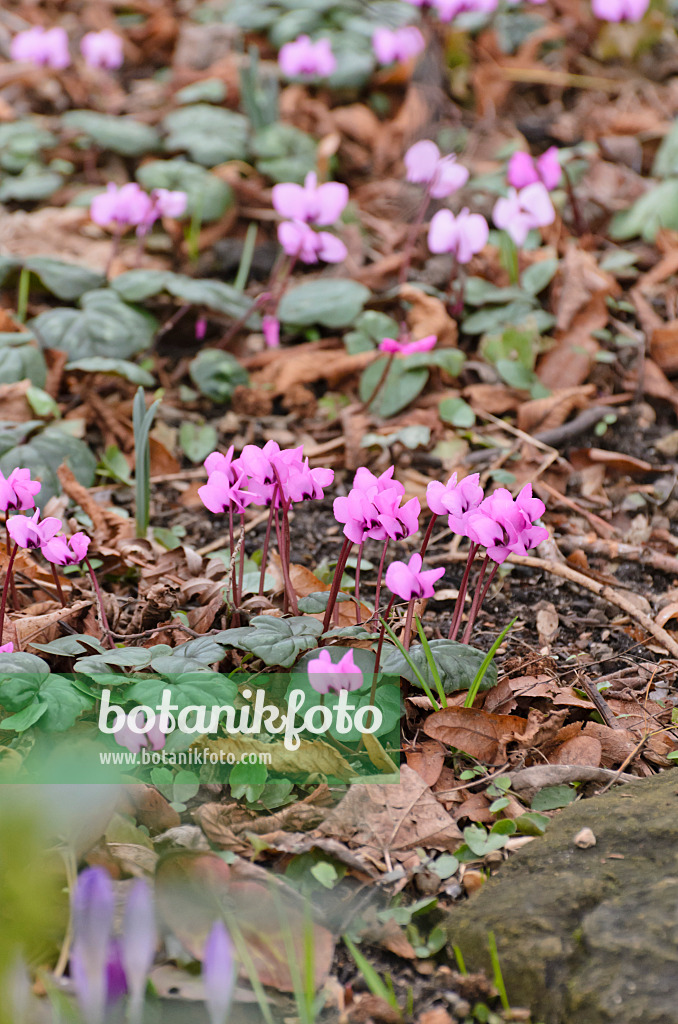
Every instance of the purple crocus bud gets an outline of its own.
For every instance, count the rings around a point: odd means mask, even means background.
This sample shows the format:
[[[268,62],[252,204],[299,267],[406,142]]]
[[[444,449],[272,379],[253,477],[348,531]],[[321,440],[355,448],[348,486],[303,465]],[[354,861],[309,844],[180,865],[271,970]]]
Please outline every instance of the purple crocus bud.
[[[79,1006],[87,1024],[102,1024],[108,993],[108,967],[114,912],[114,894],[111,878],[102,867],[92,867],[82,872],[77,881],[72,898],[72,914],[73,942],[71,956],[71,974]]]
[[[295,221],[314,224],[318,226],[327,226],[337,221],[349,201],[349,191],[345,184],[338,182],[327,182],[318,186],[315,172],[309,172],[303,186],[293,183],[283,183],[275,185],[272,190],[272,201],[274,209],[283,217]]]
[[[432,219],[429,230],[428,245],[431,253],[453,253],[459,263],[464,264],[469,262],[473,256],[484,248],[489,236],[489,227],[483,215],[469,213],[469,209],[465,208],[455,217],[449,209],[439,210]]]
[[[122,959],[122,952],[121,945],[118,939],[112,939],[109,945],[108,957],[106,967],[106,1006],[111,1006],[128,992],[127,978]]]
[[[80,43],[80,50],[88,66],[93,68],[113,70],[120,68],[123,63],[123,40],[119,35],[108,29],[104,29],[98,32],[90,32],[84,35]]]
[[[444,567],[427,570],[422,570],[422,559],[420,555],[415,553],[410,558],[408,563],[397,561],[392,562],[387,569],[385,578],[386,584],[393,594],[407,601],[413,598],[429,598],[434,596],[434,583],[444,575]]]
[[[649,6],[649,0],[592,0],[592,9],[595,16],[601,20],[616,22],[626,21],[631,22],[641,21]]]
[[[108,184],[106,190],[93,198],[90,207],[90,216],[93,222],[108,229],[125,230],[133,226],[147,228],[155,217],[155,207],[153,202],[137,183],[126,184],[119,188],[113,183]]]
[[[304,34],[299,36],[296,40],[286,43],[281,47],[278,58],[279,67],[283,75],[288,78],[325,78],[333,74],[336,69],[336,59],[332,51],[329,39],[321,38],[313,43],[309,36]]]
[[[267,315],[262,318],[262,327],[265,343],[270,348],[276,348],[280,346],[280,322],[276,316]]]
[[[130,1020],[141,1021],[148,975],[154,962],[157,944],[157,933],[152,891],[145,879],[137,879],[132,885],[127,899],[124,916],[121,954],[130,1000]]]
[[[437,342],[437,335],[429,335],[418,340],[402,341],[390,338],[383,338],[378,347],[381,351],[405,356],[407,355],[431,351],[435,346]]]
[[[518,191],[514,188],[510,188],[507,196],[496,200],[492,215],[495,225],[508,233],[516,245],[522,245],[531,229],[546,226],[555,221],[555,211],[548,191],[543,183],[540,181],[525,187]]]
[[[6,528],[13,541],[21,548],[32,549],[41,547],[50,541],[62,526],[61,520],[55,517],[48,517],[39,522],[40,513],[37,509],[32,517],[17,515],[9,517],[6,521]]]
[[[363,683],[363,673],[355,663],[352,649],[343,655],[339,662],[333,663],[328,648],[323,648],[318,652],[318,657],[309,661],[307,667],[310,686],[317,692],[321,694],[327,694],[331,689],[338,693],[343,690],[352,691],[360,689]]]
[[[205,1002],[211,1024],[225,1024],[233,997],[236,977],[236,969],[235,952],[232,940],[223,922],[219,919],[214,925],[207,939],[204,950],[202,965],[202,976],[205,995]]]
[[[56,537],[41,546],[42,553],[47,560],[58,565],[70,565],[79,564],[86,556],[91,540],[82,532],[77,532],[68,539],[62,536]]]
[[[68,48],[68,37],[65,30],[59,26],[46,31],[42,26],[36,26],[14,36],[10,45],[10,55],[14,60],[27,62],[59,70],[66,68],[70,63],[70,56]]]
[[[32,480],[30,476],[30,470],[26,468],[14,468],[6,479],[0,472],[0,511],[25,511],[35,507],[34,496],[42,489],[39,481]]]
[[[163,217],[176,219],[180,218],[185,214],[188,203],[187,193],[179,190],[170,190],[163,188],[156,188],[153,193],[156,215]]]
[[[320,260],[330,263],[340,263],[346,258],[347,251],[343,242],[335,236],[325,231],[316,232],[308,225],[301,221],[285,221],[278,225],[278,238],[281,245],[286,254],[308,264],[313,264]]]
[[[14,649],[12,644],[14,643],[10,642],[1,646],[0,647],[0,653],[12,653]]]

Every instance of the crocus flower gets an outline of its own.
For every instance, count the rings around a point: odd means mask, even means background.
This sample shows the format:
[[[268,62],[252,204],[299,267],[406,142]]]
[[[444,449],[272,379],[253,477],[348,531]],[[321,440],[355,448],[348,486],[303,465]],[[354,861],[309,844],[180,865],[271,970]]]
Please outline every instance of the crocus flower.
[[[186,212],[188,201],[187,193],[180,190],[170,190],[163,188],[158,188],[153,190],[152,198],[154,205],[154,211],[157,216],[177,219],[183,216]]]
[[[93,198],[90,207],[90,216],[93,222],[102,227],[121,231],[133,226],[137,227],[147,225],[154,211],[154,204],[149,195],[142,190],[138,184],[131,182],[119,188],[113,183],[108,184],[106,190]]]
[[[531,229],[546,226],[555,221],[555,211],[548,190],[540,180],[519,190],[511,187],[507,197],[498,198],[492,214],[495,225],[499,228],[505,230],[517,245],[522,245]]]
[[[437,342],[437,335],[429,335],[421,339],[408,341],[401,341],[391,338],[383,338],[379,345],[379,349],[384,352],[398,354],[403,356],[418,353],[431,351],[435,346]]]
[[[278,239],[283,249],[287,255],[300,259],[305,263],[312,264],[321,260],[328,263],[340,263],[346,258],[347,251],[343,242],[331,233],[323,231],[316,232],[303,221],[285,221],[278,225]]]
[[[207,483],[198,489],[198,493],[204,505],[212,512],[216,514],[221,513],[230,508],[240,515],[251,502],[253,497],[245,489],[245,476],[241,474],[232,482],[226,474],[217,470],[210,473]]]
[[[34,549],[45,545],[51,540],[62,526],[61,520],[55,517],[48,517],[39,522],[40,513],[37,509],[32,517],[17,515],[9,517],[6,522],[7,531],[14,542],[21,548]]]
[[[386,65],[398,62],[405,62],[414,57],[425,49],[425,40],[420,30],[415,26],[405,26],[394,30],[384,27],[380,27],[375,30],[372,37],[372,46],[377,61],[381,64]]]
[[[150,748],[155,751],[163,749],[166,743],[166,735],[160,728],[158,718],[147,732],[140,733],[134,732],[126,722],[113,735],[117,744],[126,748],[131,752],[137,754],[143,748]],[[141,725],[146,723],[145,713],[136,711],[135,723],[139,724],[139,714],[141,713]]]
[[[489,558],[501,565],[511,553],[522,555],[548,538],[548,532],[545,528],[533,525],[546,509],[542,501],[532,497],[531,485],[527,484],[515,500],[506,488],[500,488],[482,502],[478,508],[470,512],[465,521],[467,536],[475,543],[485,545]]]
[[[636,22],[642,19],[649,6],[649,0],[592,0],[592,9],[595,16],[601,20],[616,22],[625,21]]]
[[[530,154],[523,151],[516,151],[511,157],[507,166],[507,179],[510,186],[520,189],[540,181],[550,191],[557,187],[562,173],[558,157],[558,149],[553,145],[535,160]]]
[[[431,598],[434,594],[434,583],[444,575],[444,567],[427,570],[422,570],[422,557],[416,553],[410,557],[409,562],[395,561],[388,566],[385,579],[387,587],[397,596],[409,602],[413,597],[422,598]]]
[[[120,68],[123,62],[123,40],[119,35],[108,29],[104,29],[98,32],[90,32],[84,35],[80,43],[80,50],[89,67],[112,70]]]
[[[455,471],[444,485],[437,481],[433,481],[427,485],[427,503],[431,511],[437,515],[448,515],[448,522],[450,529],[461,536],[465,536],[465,523],[468,513],[480,505],[484,497],[483,489],[479,484],[479,473],[472,474],[457,482],[457,475]]]
[[[126,972],[123,963],[121,945],[118,939],[112,939],[109,945],[108,956],[106,966],[106,1007],[111,1006],[129,991]]]
[[[30,476],[30,470],[26,468],[17,468],[12,470],[6,479],[0,471],[0,511],[24,511],[35,507],[34,496],[42,489],[39,481],[32,480]]]
[[[295,40],[284,44],[279,51],[278,61],[280,69],[284,76],[288,78],[323,78],[332,75],[336,69],[336,59],[332,51],[329,39],[321,38],[314,42],[306,34],[300,36]]]
[[[114,894],[111,878],[102,867],[92,867],[82,872],[77,881],[72,900],[73,942],[71,956],[71,974],[80,1008],[87,1024],[102,1024],[107,999],[108,981],[107,974],[114,913]]]
[[[13,60],[26,62],[59,70],[67,67],[70,63],[70,56],[68,48],[68,38],[64,29],[59,26],[46,31],[42,26],[36,26],[14,36],[10,45],[10,54]]]
[[[234,945],[222,920],[218,920],[214,925],[207,939],[204,949],[202,965],[202,975],[205,997],[205,1003],[211,1024],[225,1024],[233,996],[236,977],[236,966]]]
[[[70,565],[79,564],[86,556],[91,540],[82,532],[77,532],[68,539],[62,536],[54,537],[41,547],[42,553],[49,562],[59,565]]]
[[[313,172],[308,172],[303,186],[293,183],[283,183],[275,185],[272,190],[272,201],[274,209],[282,216],[291,220],[323,226],[334,223],[340,216],[347,204],[349,197],[348,186],[339,182],[329,182],[317,185],[317,175]]]
[[[126,903],[123,924],[123,933],[121,945],[121,957],[130,997],[131,1009],[140,1010],[143,1005],[147,979],[155,957],[157,942],[157,934],[152,891],[145,879],[139,878],[132,884]],[[137,1019],[141,1020],[141,1013],[137,1012],[137,1018],[130,1012],[130,1019]]]
[[[318,657],[308,662],[308,669],[309,683],[315,691],[321,694],[327,694],[331,689],[338,693],[343,690],[352,691],[360,689],[363,683],[363,674],[359,667],[355,664],[353,651],[349,650],[336,664],[332,662],[332,658],[328,649],[324,648],[318,652]]]
[[[437,199],[446,198],[465,185],[469,175],[468,169],[457,163],[455,155],[441,156],[438,146],[430,140],[421,140],[408,149],[404,158],[407,181],[426,185],[428,193],[431,197]]]
[[[453,253],[459,263],[468,263],[474,255],[483,249],[489,237],[489,227],[484,217],[479,214],[472,214],[465,208],[455,217],[449,209],[439,210],[431,220],[428,237],[428,245],[431,253]]]
[[[265,315],[262,319],[262,329],[266,345],[270,348],[276,348],[280,346],[280,322],[277,317],[270,315]]]
[[[12,653],[14,649],[12,644],[14,643],[10,642],[1,646],[0,647],[0,653]]]

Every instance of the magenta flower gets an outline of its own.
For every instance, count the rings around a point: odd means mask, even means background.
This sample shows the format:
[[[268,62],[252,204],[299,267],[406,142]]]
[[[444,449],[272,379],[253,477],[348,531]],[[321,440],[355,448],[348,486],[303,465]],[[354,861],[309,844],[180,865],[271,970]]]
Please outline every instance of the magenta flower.
[[[245,490],[245,474],[240,475],[232,482],[226,474],[217,470],[210,473],[207,483],[198,489],[198,494],[206,508],[216,514],[221,513],[230,508],[239,514],[243,513],[245,508],[252,502],[252,495]]]
[[[0,653],[12,653],[14,649],[12,644],[14,643],[10,642],[1,646],[0,647]]]
[[[354,477],[353,483],[353,487],[361,490],[366,491],[371,487],[376,487],[377,491],[382,491],[396,489],[400,495],[404,495],[405,491],[404,485],[392,478],[395,471],[395,466],[391,465],[377,477],[366,467],[359,467]]]
[[[360,689],[363,684],[363,674],[359,667],[355,664],[353,651],[349,650],[336,664],[332,662],[330,652],[326,647],[318,652],[318,657],[308,662],[308,673],[310,686],[319,694],[327,694],[331,689],[338,693],[343,690],[352,691]]]
[[[70,565],[79,564],[86,557],[91,540],[82,532],[77,532],[68,539],[62,536],[55,537],[42,546],[42,554],[49,562],[59,565]]]
[[[388,538],[399,539],[412,535],[418,528],[418,518],[420,511],[420,504],[417,498],[410,499],[405,505],[400,505],[404,490],[403,485],[390,479],[394,470],[392,466],[378,478],[362,466],[356,473],[352,488],[347,495],[336,498],[333,505],[335,519],[344,526],[344,536],[354,543],[360,544],[366,538],[384,541]]]
[[[425,47],[425,40],[420,30],[414,26],[405,26],[394,30],[384,27],[380,27],[375,30],[372,37],[372,45],[375,56],[379,64],[386,65],[405,62],[418,55]]]
[[[88,66],[93,68],[113,70],[120,68],[123,63],[123,40],[119,35],[108,29],[104,29],[98,32],[89,32],[82,37],[80,44],[80,50]]]
[[[511,187],[507,196],[497,200],[492,214],[495,225],[508,233],[516,245],[523,245],[530,230],[552,224],[555,219],[555,211],[548,190],[540,180],[519,190]]]
[[[457,163],[455,154],[442,157],[438,146],[430,140],[422,140],[408,149],[404,158],[407,180],[413,183],[426,185],[428,193],[432,198],[439,199],[448,197],[466,184],[469,176],[468,169]]]
[[[36,26],[14,36],[10,45],[10,55],[13,60],[26,62],[59,70],[66,68],[70,63],[67,34],[63,28],[57,27],[47,30],[40,26]]]
[[[306,34],[300,36],[295,40],[284,44],[279,51],[278,61],[281,72],[286,78],[325,78],[333,74],[336,69],[336,59],[332,51],[329,39],[321,38],[314,42]]]
[[[24,468],[17,468],[12,470],[7,478],[0,472],[0,511],[25,511],[35,507],[34,496],[42,489],[39,481],[32,480],[30,476],[30,469]]]
[[[110,942],[106,967],[106,1006],[110,1007],[129,991],[126,974],[122,958],[121,945],[118,939],[114,939]]]
[[[152,222],[154,209],[153,201],[140,187],[137,183],[128,183],[119,188],[113,183],[108,183],[106,190],[93,198],[90,207],[90,216],[93,222],[110,230],[120,231],[132,227],[148,226]]]
[[[262,319],[262,329],[266,345],[270,348],[276,348],[280,346],[280,322],[277,317],[270,315],[265,315]]]
[[[291,257],[301,259],[303,263],[312,264],[321,260],[328,263],[340,263],[346,258],[347,251],[343,242],[330,233],[324,231],[316,232],[303,221],[285,221],[278,225],[278,239],[285,253]]]
[[[205,338],[207,330],[207,320],[205,316],[200,316],[196,319],[195,328],[195,337],[196,341],[201,341]]]
[[[102,867],[94,867],[84,870],[77,880],[72,899],[73,941],[70,962],[71,975],[82,1014],[88,1024],[102,1024],[108,993],[108,968],[114,913],[114,892],[110,876]]]
[[[281,216],[291,220],[314,224],[318,226],[326,226],[335,222],[340,216],[347,204],[350,192],[345,184],[337,182],[329,182],[317,185],[317,175],[313,172],[308,173],[303,186],[293,183],[284,183],[275,185],[272,190],[272,201],[274,208]]]
[[[205,1003],[211,1024],[225,1024],[233,997],[236,978],[236,967],[235,950],[229,933],[221,920],[217,920],[208,936],[204,949],[202,967],[202,975],[205,997]]]
[[[522,555],[548,538],[548,532],[545,528],[533,525],[546,509],[542,501],[532,497],[531,485],[527,484],[515,500],[507,489],[499,488],[483,501],[478,508],[469,512],[465,521],[467,536],[475,543],[485,546],[489,558],[501,565],[511,553]]]
[[[484,497],[483,489],[479,484],[479,474],[475,473],[463,478],[458,484],[456,471],[449,479],[446,484],[433,480],[427,487],[427,503],[431,511],[436,515],[448,515],[448,522],[450,529],[461,536],[465,536],[465,524],[468,513],[480,505]]]
[[[50,541],[62,526],[61,520],[55,517],[48,517],[39,522],[40,513],[37,509],[32,517],[17,515],[9,517],[6,522],[7,531],[14,542],[21,548],[32,549],[42,547]]]
[[[401,341],[391,338],[383,338],[379,345],[379,350],[389,353],[398,354],[403,356],[418,353],[431,351],[435,346],[437,342],[437,335],[429,335],[421,339],[409,341]]]
[[[158,718],[147,732],[139,733],[132,730],[126,721],[113,735],[116,743],[126,748],[136,755],[142,748],[150,748],[155,751],[163,749],[166,743],[166,735],[160,728]],[[145,713],[137,710],[135,720],[135,724],[142,726],[147,722]],[[141,720],[138,718],[141,713]]]
[[[435,6],[440,20],[444,22],[450,22],[459,15],[467,12],[490,13],[495,10],[498,4],[498,0],[436,0]]]
[[[157,216],[177,219],[183,216],[186,212],[188,200],[187,193],[180,190],[170,190],[162,188],[158,188],[153,191],[153,199]]]
[[[483,249],[489,237],[489,227],[484,217],[479,214],[470,214],[466,207],[455,217],[449,209],[439,210],[432,219],[429,227],[428,244],[431,253],[453,253],[459,263],[468,263],[474,255]]]
[[[234,446],[230,446],[226,454],[218,452],[214,452],[207,456],[203,465],[209,475],[217,470],[226,475],[230,483],[233,483],[239,474],[239,470],[233,457],[234,453]]]
[[[410,558],[408,563],[397,561],[392,562],[387,569],[385,578],[386,584],[393,594],[407,601],[413,598],[429,598],[434,596],[434,584],[443,576],[445,571],[444,567],[427,570],[422,570],[422,557],[415,552]]]
[[[520,189],[531,184],[541,181],[550,192],[559,184],[562,172],[558,158],[558,149],[553,145],[535,160],[530,154],[523,151],[516,151],[511,157],[507,166],[507,179],[510,186]]]
[[[636,22],[641,20],[649,7],[649,0],[592,0],[592,9],[595,16],[601,20],[616,22],[625,21]]]

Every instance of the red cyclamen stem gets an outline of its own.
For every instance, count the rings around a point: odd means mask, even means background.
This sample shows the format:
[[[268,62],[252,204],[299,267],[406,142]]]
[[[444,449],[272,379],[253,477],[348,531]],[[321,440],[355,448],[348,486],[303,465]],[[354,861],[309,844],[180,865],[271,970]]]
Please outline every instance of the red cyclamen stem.
[[[374,617],[378,623],[379,618],[379,611],[380,595],[385,559],[390,538],[387,538],[384,545],[378,569],[375,597],[375,604]],[[390,610],[390,608],[392,603],[388,605]]]
[[[336,603],[345,566],[351,549],[354,543],[347,538],[345,538],[336,566],[334,575],[323,622],[323,632],[326,632],[329,628],[334,607]]]
[[[406,650],[409,650],[411,640],[413,615],[415,598],[412,598],[408,604],[405,621],[403,641],[403,645]]]
[[[102,593],[94,571],[91,565],[89,558],[85,556],[84,561],[90,574],[99,610],[104,636],[110,648],[114,648],[115,644],[112,638],[105,610]]]
[[[269,509],[269,514],[265,536],[262,549],[262,559],[260,575],[260,579],[258,595],[263,597],[265,582],[265,574],[267,562],[271,531],[275,513],[275,502],[276,492],[274,489]]]
[[[363,548],[364,542],[361,542],[358,550],[356,571],[355,580],[355,592],[356,614],[356,624],[361,624],[360,584],[360,577]]]
[[[473,562],[479,545],[472,543],[470,547],[469,554],[463,576],[461,581],[448,636],[448,639],[455,640],[461,623],[468,582],[471,568]]]
[[[61,585],[55,563],[50,563],[53,577],[54,581],[61,604],[62,607],[66,607],[66,603]]]
[[[481,595],[484,593],[483,588],[483,582],[490,556],[486,554],[481,567],[476,584],[476,588],[471,608],[465,630],[462,639],[462,644],[468,644],[478,612],[480,605]]]
[[[423,558],[430,540],[434,525],[438,517],[437,514],[433,513],[429,522],[422,544],[420,551],[420,556]]]

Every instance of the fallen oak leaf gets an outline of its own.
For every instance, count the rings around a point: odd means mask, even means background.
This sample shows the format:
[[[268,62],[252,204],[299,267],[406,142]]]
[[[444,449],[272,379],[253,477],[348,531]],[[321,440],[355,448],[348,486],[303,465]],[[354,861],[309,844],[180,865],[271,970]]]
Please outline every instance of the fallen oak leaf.
[[[497,715],[476,708],[454,707],[447,707],[428,717],[424,724],[424,732],[430,737],[463,751],[473,757],[488,764],[500,764],[506,760],[506,749],[508,744],[524,734],[528,726],[528,720],[510,715]]]

